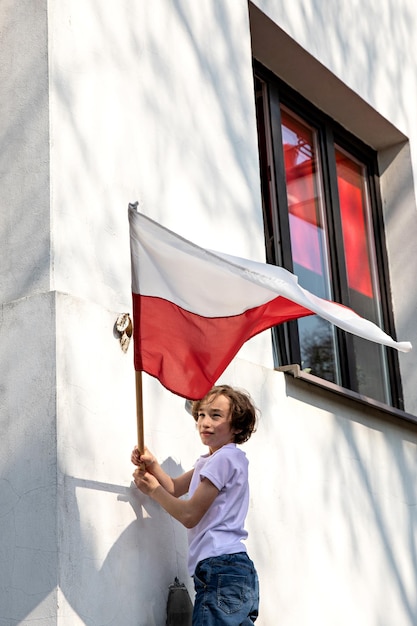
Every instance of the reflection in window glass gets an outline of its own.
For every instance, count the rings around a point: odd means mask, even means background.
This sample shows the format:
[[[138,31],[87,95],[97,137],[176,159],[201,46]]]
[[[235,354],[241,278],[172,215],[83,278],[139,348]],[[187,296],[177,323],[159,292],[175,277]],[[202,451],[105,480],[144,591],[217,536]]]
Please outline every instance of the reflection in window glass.
[[[335,153],[339,202],[343,239],[343,249],[345,261],[350,305],[357,313],[379,325],[382,321],[380,296],[377,287],[377,278],[376,257],[373,242],[372,220],[370,214],[370,201],[367,180],[366,167],[336,146]],[[388,376],[385,350],[380,346],[353,336],[353,342],[356,359],[356,374],[358,391],[366,395],[388,402]]]
[[[282,135],[292,256],[294,273],[298,276],[300,284],[313,293],[324,298],[331,298],[329,265],[325,232],[325,220],[321,178],[318,154],[317,131],[303,122],[283,108],[281,112]],[[300,336],[301,368],[333,382],[339,382],[335,356],[336,346],[333,326],[327,322],[314,316],[299,320],[298,325]]]

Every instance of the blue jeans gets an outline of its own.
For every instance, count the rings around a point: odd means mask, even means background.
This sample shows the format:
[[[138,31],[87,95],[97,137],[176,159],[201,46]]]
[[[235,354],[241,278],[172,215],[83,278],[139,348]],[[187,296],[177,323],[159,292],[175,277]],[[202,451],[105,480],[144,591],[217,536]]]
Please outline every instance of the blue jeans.
[[[204,559],[198,563],[194,575],[194,584],[196,593],[193,613],[192,626],[251,626],[255,621],[258,615],[259,597],[259,587],[257,574],[253,564],[245,552]]]

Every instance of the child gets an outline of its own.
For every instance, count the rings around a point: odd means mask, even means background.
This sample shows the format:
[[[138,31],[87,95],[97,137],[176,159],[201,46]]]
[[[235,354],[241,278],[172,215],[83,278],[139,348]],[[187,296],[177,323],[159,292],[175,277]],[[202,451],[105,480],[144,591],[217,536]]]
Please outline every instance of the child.
[[[249,503],[248,464],[245,453],[235,446],[248,440],[255,429],[256,419],[256,410],[249,395],[227,385],[214,386],[203,399],[193,403],[192,412],[203,444],[208,446],[209,452],[198,459],[193,469],[176,478],[172,478],[165,473],[153,455],[146,449],[141,456],[136,448],[132,451],[131,462],[138,466],[133,475],[136,486],[158,503],[171,515],[187,528],[189,547],[189,572],[193,578],[196,592],[192,626],[250,626],[257,618],[259,601],[258,578],[253,564],[247,555],[243,542],[247,536],[244,525]],[[186,493],[190,494],[188,499],[179,499]]]

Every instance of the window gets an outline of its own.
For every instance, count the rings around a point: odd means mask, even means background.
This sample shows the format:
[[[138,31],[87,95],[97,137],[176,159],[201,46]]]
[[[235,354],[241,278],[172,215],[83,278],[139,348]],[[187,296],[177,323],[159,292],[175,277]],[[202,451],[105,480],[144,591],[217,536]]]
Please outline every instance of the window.
[[[257,67],[255,80],[259,146],[267,262],[283,266],[298,276],[301,285],[318,296],[340,302],[393,334],[385,253],[383,223],[379,203],[376,153],[358,140],[264,69]],[[373,399],[402,408],[402,397],[395,351],[343,332],[316,315],[273,328],[274,357],[277,365],[298,363],[302,370]]]

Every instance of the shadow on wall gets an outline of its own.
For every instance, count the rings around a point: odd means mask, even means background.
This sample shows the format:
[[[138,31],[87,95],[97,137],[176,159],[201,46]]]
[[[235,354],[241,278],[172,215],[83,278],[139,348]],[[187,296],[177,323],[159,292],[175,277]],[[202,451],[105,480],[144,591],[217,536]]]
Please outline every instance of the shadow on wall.
[[[63,553],[61,560],[61,591],[73,609],[87,624],[100,623],[142,626],[161,626],[165,624],[167,603],[170,590],[176,579],[189,583],[184,577],[185,557],[187,551],[185,530],[153,501],[138,490],[133,482],[127,487],[77,479],[69,476],[64,478],[66,503],[74,520],[62,541]],[[94,539],[103,527],[102,521],[98,519],[97,527],[89,528],[89,524],[83,523],[82,501],[85,497],[89,498],[92,491],[99,491],[112,497],[104,499],[109,506],[118,507],[126,503],[131,506],[137,519],[128,525],[112,546],[101,563],[94,555]],[[161,465],[172,474],[172,460],[168,459]],[[105,513],[105,508],[99,508],[98,514]],[[182,473],[182,469],[177,466],[177,473]]]
[[[293,598],[298,597],[297,606],[290,611],[296,623],[309,623],[305,616],[321,613],[322,623],[348,624],[358,618],[360,624],[391,624],[392,620],[405,626],[414,626],[417,613],[417,540],[415,530],[417,522],[417,494],[415,480],[417,469],[417,426],[407,425],[380,416],[375,408],[360,409],[353,403],[343,407],[338,400],[332,401],[328,393],[308,389],[305,384],[286,376],[287,409],[291,416],[281,414],[276,404],[268,418],[265,412],[263,421],[269,441],[275,439],[274,449],[279,463],[279,474],[269,492],[271,499],[270,514],[274,520],[277,545],[275,556],[262,541],[258,546],[260,563],[276,562],[277,571],[288,572],[287,565],[291,563],[290,573],[280,583],[276,603],[285,613]],[[262,537],[265,520],[254,516],[250,536]],[[267,577],[263,582],[264,595],[276,593]],[[326,589],[326,601],[322,604],[322,589]]]
[[[355,89],[359,87],[361,96],[372,104],[379,103],[383,115],[400,127],[411,111],[408,105],[417,91],[417,79],[415,71],[415,34],[417,26],[417,12],[412,8],[413,2],[389,0],[381,4],[378,0],[369,0],[365,3],[355,2],[327,2],[324,8],[322,0],[300,1],[289,4],[284,0],[264,0],[261,4],[275,15],[288,33],[334,72]]]
[[[252,205],[260,202],[258,166],[252,148],[257,145],[255,124],[248,143],[248,119],[254,121],[254,102],[241,97],[242,67],[251,76],[251,70],[237,55],[242,34],[248,38],[247,23],[233,24],[234,9],[227,3],[204,3],[210,18],[206,25],[199,15],[203,8],[189,0],[177,0],[163,9],[179,39],[176,52],[164,42],[162,24],[156,23],[153,3],[121,2],[118,28],[114,6],[109,11],[93,2],[72,3],[49,28],[64,29],[69,50],[47,64],[48,16],[45,3],[30,4],[35,17],[11,4],[7,33],[14,45],[9,59],[26,42],[29,49],[36,34],[40,37],[38,56],[21,54],[19,68],[6,66],[8,81],[4,92],[10,111],[2,135],[6,148],[1,155],[1,174],[7,211],[0,222],[1,236],[15,256],[5,255],[7,283],[3,301],[27,297],[34,292],[50,293],[50,115],[62,131],[54,135],[54,206],[57,258],[64,266],[55,270],[69,292],[93,302],[102,302],[102,289],[109,290],[112,301],[129,290],[129,250],[120,251],[121,233],[128,234],[127,202],[137,198],[122,195],[128,189],[143,189],[145,200],[154,194],[168,215],[177,181],[200,202],[186,209],[190,220],[197,212],[197,226],[205,216],[225,227],[238,217],[248,218],[241,235],[250,249],[254,246],[253,227],[262,228],[260,208],[256,215]],[[161,626],[165,621],[167,595],[176,576],[185,583],[186,532],[162,510],[135,489],[59,475],[59,494],[56,490],[56,432],[55,309],[47,319],[38,308],[33,316],[46,336],[32,332],[33,343],[21,351],[1,343],[1,389],[17,389],[16,397],[6,394],[10,405],[1,408],[2,443],[0,517],[0,622],[13,626],[35,617],[47,625],[55,623],[57,584],[73,612],[87,626],[102,623],[129,626]],[[199,94],[182,65],[190,63],[206,88]],[[113,510],[129,504],[137,518],[132,522]],[[141,100],[128,107],[133,81]],[[222,46],[210,45],[210,23]],[[96,506],[96,516],[86,516],[87,499]],[[111,516],[121,520],[118,529],[105,523]],[[120,112],[127,108],[131,116],[125,126]],[[42,20],[43,35],[36,30],[34,17]],[[225,144],[229,155],[225,165],[220,158]],[[141,147],[129,156],[125,151],[132,145]],[[58,538],[54,514],[59,509]],[[205,107],[195,106],[198,98],[205,100]],[[50,359],[43,358],[48,340]],[[230,240],[230,230],[223,228],[224,237]],[[148,119],[153,133],[145,134]]]
[[[64,623],[101,624],[131,626],[164,626],[169,588],[177,578],[190,585],[186,567],[187,544],[185,529],[135,487],[77,478],[60,473],[56,466],[56,432],[54,359],[47,359],[48,372],[30,345],[15,345],[12,333],[1,327],[2,349],[0,356],[0,369],[4,374],[0,387],[0,418],[3,451],[0,461],[0,625],[16,626],[30,620],[40,620],[44,626],[56,624],[56,606]],[[53,353],[54,335],[48,331],[54,320],[53,308],[49,306],[49,297],[28,300],[32,307],[40,311],[41,327],[39,337],[47,356]],[[167,472],[174,476],[183,472],[182,467],[169,457],[162,465]],[[9,367],[16,349],[25,367]],[[20,390],[15,396],[4,393],[7,388]],[[39,388],[44,388],[49,382],[49,394],[39,394]],[[57,586],[64,599],[56,598]],[[24,317],[30,325],[30,312]],[[78,424],[82,438],[82,424]],[[39,331],[35,324],[32,331]]]
[[[176,0],[162,5],[133,2],[120,3],[118,19],[126,24],[122,34],[115,26],[114,8],[93,12],[92,3],[86,3],[84,20],[80,10],[72,18],[72,33],[65,32],[69,42],[75,41],[78,28],[84,34],[86,24],[93,23],[99,35],[89,34],[86,48],[74,46],[75,67],[92,69],[86,97],[84,84],[73,94],[64,75],[55,74],[54,88],[59,106],[66,115],[66,131],[72,140],[74,158],[59,145],[61,160],[56,166],[69,187],[60,207],[60,228],[70,235],[61,242],[66,257],[76,256],[72,246],[78,246],[76,267],[71,272],[83,272],[93,270],[104,275],[96,284],[120,281],[120,290],[126,290],[129,256],[122,257],[126,267],[120,269],[120,252],[112,250],[114,233],[127,232],[126,206],[129,201],[138,200],[143,211],[186,237],[193,233],[202,245],[227,249],[236,244],[258,255],[263,252],[263,231],[255,116],[254,94],[242,98],[242,85],[246,88],[252,76],[247,15],[233,3],[207,2],[202,5],[186,0]],[[100,249],[100,266],[88,267],[95,260],[90,249]],[[241,59],[242,40],[247,41],[247,60]],[[88,129],[79,121],[81,115],[88,116]],[[95,284],[88,283],[89,297],[94,296]],[[85,201],[95,194],[96,202]],[[83,207],[76,214],[73,206]],[[210,234],[211,242],[204,242]]]
[[[49,164],[49,122],[47,70],[48,60],[44,42],[47,37],[47,17],[42,3],[32,3],[26,7],[17,3],[6,3],[1,4],[0,12],[1,34],[2,43],[0,57],[0,79],[2,86],[2,119],[0,125],[0,138],[3,148],[0,155],[1,208],[0,235],[2,254],[0,273],[0,297],[2,302],[13,301],[48,288],[50,276],[50,213],[48,204],[50,191]]]

